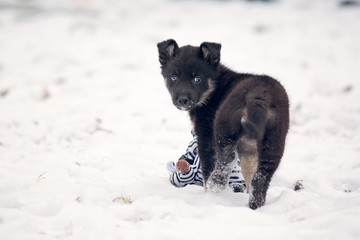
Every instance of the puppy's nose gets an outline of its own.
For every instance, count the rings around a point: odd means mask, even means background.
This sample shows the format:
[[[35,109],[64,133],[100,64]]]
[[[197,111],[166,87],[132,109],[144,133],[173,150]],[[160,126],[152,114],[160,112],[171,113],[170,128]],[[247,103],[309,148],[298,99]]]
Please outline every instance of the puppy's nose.
[[[186,97],[179,97],[178,102],[179,105],[182,106],[187,106],[189,103],[189,99]]]

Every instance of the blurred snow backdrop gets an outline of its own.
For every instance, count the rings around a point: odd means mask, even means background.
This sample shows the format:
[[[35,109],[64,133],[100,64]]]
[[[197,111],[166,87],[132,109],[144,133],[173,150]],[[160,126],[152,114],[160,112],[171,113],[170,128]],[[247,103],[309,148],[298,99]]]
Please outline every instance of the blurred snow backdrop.
[[[22,239],[193,239],[360,239],[360,7],[358,1],[322,0],[234,1],[126,0],[36,0],[32,1],[0,0],[0,236],[1,240]],[[291,128],[288,136],[286,152],[270,187],[266,205],[255,212],[247,208],[248,194],[234,194],[229,190],[219,194],[204,193],[202,188],[195,186],[178,189],[169,184],[166,161],[176,161],[192,138],[190,133],[191,125],[186,113],[178,111],[172,104],[160,74],[156,43],[172,37],[181,45],[189,44],[198,45],[203,41],[214,41],[222,43],[222,62],[235,70],[270,75],[280,80],[287,89],[291,102]],[[295,180],[303,180],[304,190],[293,192]]]

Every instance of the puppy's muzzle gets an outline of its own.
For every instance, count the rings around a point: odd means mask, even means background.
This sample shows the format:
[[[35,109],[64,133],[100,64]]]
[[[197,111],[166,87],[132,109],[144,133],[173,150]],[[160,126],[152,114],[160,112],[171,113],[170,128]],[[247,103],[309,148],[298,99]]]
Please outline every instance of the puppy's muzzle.
[[[193,108],[195,104],[187,97],[183,96],[180,96],[176,101],[175,106],[176,104],[176,107],[180,109],[180,110],[187,111]]]

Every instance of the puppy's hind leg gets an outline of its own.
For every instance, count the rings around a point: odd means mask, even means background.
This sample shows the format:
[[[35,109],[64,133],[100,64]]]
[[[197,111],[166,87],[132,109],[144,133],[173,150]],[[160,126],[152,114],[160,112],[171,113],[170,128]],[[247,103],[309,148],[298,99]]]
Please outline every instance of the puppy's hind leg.
[[[207,184],[207,188],[212,191],[214,192],[218,192],[224,189],[225,189],[227,183],[231,172],[231,162],[235,159],[234,144],[233,144],[229,142],[226,144],[222,144],[219,146],[217,146],[217,152],[215,166],[214,170],[211,174]]]
[[[272,177],[279,164],[284,151],[285,139],[287,131],[287,126],[288,117],[281,118],[277,124],[269,125],[267,121],[268,109],[265,102],[258,99],[253,99],[247,107],[247,117],[249,118],[242,121],[247,122],[243,124],[246,139],[247,138],[257,140],[257,168],[250,179],[250,183],[246,182],[250,196],[249,199],[249,208],[254,209],[259,208],[265,204],[267,191]]]
[[[249,193],[250,193],[249,203],[249,207],[253,209],[259,208],[265,204],[267,191],[272,177],[278,167],[282,157],[284,151],[285,141],[286,134],[287,130],[286,124],[283,123],[284,127],[280,127],[269,129],[264,137],[261,150],[259,152],[258,164],[258,168],[253,176],[251,180]]]
[[[239,130],[241,129],[241,121],[242,111],[237,111],[233,112],[226,108],[221,108],[218,112],[214,122],[215,152],[216,150],[215,166],[214,170],[211,175],[208,184],[208,188],[211,190],[216,192],[224,189],[229,179],[229,176],[232,170],[231,165],[235,158],[235,148]],[[226,106],[226,103],[223,104]]]

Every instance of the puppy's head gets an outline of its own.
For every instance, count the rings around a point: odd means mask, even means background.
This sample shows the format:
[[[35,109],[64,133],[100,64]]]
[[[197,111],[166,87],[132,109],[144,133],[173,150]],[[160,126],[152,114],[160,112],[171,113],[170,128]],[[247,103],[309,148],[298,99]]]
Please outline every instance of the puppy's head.
[[[173,103],[178,109],[187,111],[201,105],[205,104],[207,100],[215,89],[217,76],[217,71],[220,60],[220,53],[221,45],[217,43],[203,42],[199,47],[189,46],[190,45],[179,48],[175,40],[171,39],[158,43],[159,59],[161,65],[162,73],[167,87],[171,95]]]

